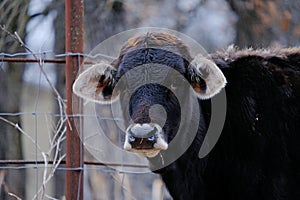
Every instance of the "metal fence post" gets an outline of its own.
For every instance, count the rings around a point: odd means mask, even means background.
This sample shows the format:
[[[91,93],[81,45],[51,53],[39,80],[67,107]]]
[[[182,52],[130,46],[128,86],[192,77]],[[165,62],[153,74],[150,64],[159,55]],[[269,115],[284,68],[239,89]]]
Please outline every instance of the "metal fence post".
[[[83,200],[83,147],[77,130],[74,123],[74,118],[69,116],[73,115],[72,105],[72,101],[77,101],[72,98],[72,85],[76,77],[80,63],[82,62],[82,56],[66,56],[66,90],[67,106],[66,111],[69,120],[66,124],[67,128],[66,139],[66,165],[67,169],[66,174],[66,200]],[[66,52],[81,53],[83,52],[83,0],[65,0],[65,20],[66,48]]]

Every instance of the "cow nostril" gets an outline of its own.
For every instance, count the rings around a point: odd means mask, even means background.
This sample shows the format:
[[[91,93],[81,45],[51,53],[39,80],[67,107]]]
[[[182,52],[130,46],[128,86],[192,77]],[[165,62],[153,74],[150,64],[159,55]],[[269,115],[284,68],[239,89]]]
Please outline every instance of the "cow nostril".
[[[162,138],[162,131],[159,125],[150,123],[152,124],[134,124],[129,126],[126,131],[126,137],[124,145],[124,149],[127,150],[156,150],[160,150],[160,149],[164,150],[167,148]]]
[[[153,142],[157,139],[156,138],[154,135],[151,136],[147,138],[148,141]]]
[[[128,131],[129,135],[132,136],[137,139],[138,138],[143,138],[145,139],[155,135],[158,131],[157,127],[156,127],[151,124],[145,124],[139,125],[141,124],[136,124],[129,128]],[[155,139],[154,137],[153,139]]]
[[[129,138],[128,138],[130,143],[135,142],[136,138],[133,136],[129,136]]]

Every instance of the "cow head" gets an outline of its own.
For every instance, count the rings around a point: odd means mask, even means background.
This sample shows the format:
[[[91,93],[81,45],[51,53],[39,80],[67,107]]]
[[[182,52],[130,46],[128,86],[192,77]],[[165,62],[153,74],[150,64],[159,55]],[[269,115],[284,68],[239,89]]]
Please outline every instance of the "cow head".
[[[168,149],[168,145],[175,136],[182,120],[188,121],[192,119],[181,119],[182,106],[191,113],[194,111],[190,101],[191,92],[196,95],[199,99],[209,99],[218,93],[226,85],[226,80],[220,69],[209,59],[202,55],[198,55],[194,58],[191,58],[188,49],[181,40],[169,34],[154,32],[130,39],[123,47],[117,60],[110,64],[104,63],[96,64],[86,70],[78,76],[73,86],[74,93],[82,98],[94,101],[100,104],[109,104],[119,98],[124,113],[129,113],[124,115],[126,129],[124,147],[125,150],[132,151],[149,158],[154,157],[161,151]],[[185,87],[187,82],[192,91]],[[178,95],[182,98],[179,102]],[[179,105],[181,101],[185,105]]]

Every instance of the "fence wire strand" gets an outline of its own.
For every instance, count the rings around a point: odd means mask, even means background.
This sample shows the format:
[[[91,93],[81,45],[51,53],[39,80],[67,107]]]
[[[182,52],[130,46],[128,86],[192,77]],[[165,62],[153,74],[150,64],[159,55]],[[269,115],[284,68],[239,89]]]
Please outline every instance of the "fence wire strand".
[[[43,61],[47,61],[48,59],[59,58],[64,58],[68,56],[77,56],[94,60],[101,59],[107,59],[112,61],[118,58],[116,57],[115,57],[99,53],[98,53],[94,55],[84,53],[68,52],[63,53],[59,54],[54,54],[56,53],[50,50],[44,50],[46,51],[36,52],[26,52],[12,53],[0,52],[0,60],[3,62],[7,62],[5,61],[11,62],[18,61],[16,60],[6,59],[9,58],[18,58],[23,59],[19,62],[24,62],[29,61],[27,62],[41,61],[38,59],[33,60],[29,58],[33,58],[32,57],[38,58],[42,58],[41,60]],[[50,63],[51,62],[56,63],[55,60],[49,60]],[[60,61],[64,61],[66,60],[62,60]]]
[[[15,128],[34,145],[35,153],[34,151],[35,160],[0,160],[0,172],[3,170],[19,170],[23,169],[27,170],[31,169],[35,170],[36,193],[32,199],[57,199],[46,193],[46,189],[47,185],[57,171],[80,170],[80,171],[99,170],[112,176],[114,180],[120,184],[125,192],[129,194],[130,198],[135,199],[125,185],[125,175],[133,172],[127,172],[119,171],[108,166],[119,167],[144,168],[149,168],[145,165],[117,163],[106,163],[98,161],[87,161],[82,158],[83,166],[85,167],[71,168],[64,167],[66,154],[61,154],[61,150],[66,137],[66,126],[69,117],[82,119],[84,117],[95,117],[99,120],[116,121],[122,121],[121,118],[104,117],[90,114],[77,114],[67,115],[65,111],[65,99],[63,99],[49,78],[44,69],[48,66],[44,63],[64,63],[67,56],[77,56],[83,59],[87,58],[96,62],[100,58],[110,59],[111,61],[117,58],[101,54],[91,55],[82,53],[68,52],[60,54],[56,54],[52,51],[33,52],[32,50],[25,52],[12,53],[0,52],[0,67],[4,67],[6,62],[20,62],[24,63],[29,62],[36,62],[38,65],[40,70],[38,76],[38,84],[34,86],[35,88],[35,94],[34,107],[32,111],[6,112],[0,112],[0,120]],[[58,113],[47,111],[39,111],[39,105],[41,96],[41,80],[43,76],[46,79],[48,84],[49,84],[59,109]],[[8,120],[7,117],[21,117],[32,116],[34,120],[33,128],[34,133],[34,137],[30,136],[33,134],[28,133],[18,124],[16,124]],[[47,133],[41,133],[38,128],[39,124],[39,119],[42,115],[45,118],[47,122],[46,130],[47,128]],[[39,139],[48,136],[50,146],[48,150],[44,150],[39,144]],[[51,120],[48,118],[54,118],[56,122],[55,126],[51,126]],[[14,194],[9,194],[17,199],[22,199]],[[42,175],[38,172],[42,170]],[[42,183],[40,184],[40,179],[42,179]],[[78,67],[81,65],[78,62]],[[119,175],[122,175],[120,179]]]

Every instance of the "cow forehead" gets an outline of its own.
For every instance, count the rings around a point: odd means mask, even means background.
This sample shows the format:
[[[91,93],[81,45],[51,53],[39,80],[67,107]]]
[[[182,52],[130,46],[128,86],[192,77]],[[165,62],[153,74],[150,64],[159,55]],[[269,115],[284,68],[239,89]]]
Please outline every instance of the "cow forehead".
[[[163,49],[155,48],[145,48],[143,49],[138,49],[131,51],[127,52],[126,54],[122,55],[122,59],[118,67],[118,71],[121,75],[122,74],[138,66],[140,66],[144,64],[158,64],[165,65],[167,66],[175,69],[181,73],[185,73],[185,60],[179,53],[171,51],[167,51]],[[155,66],[150,69],[155,70]]]
[[[143,48],[130,51],[121,56],[121,61],[119,62],[117,75],[116,76],[116,80],[121,82],[121,91],[127,90],[134,91],[140,87],[147,84],[157,84],[162,85],[166,87],[170,86],[173,80],[180,76],[184,77],[186,72],[186,60],[178,53],[174,50],[173,52],[158,48]],[[150,88],[154,89],[153,87]]]
[[[154,63],[148,63],[136,67],[126,72],[124,75],[123,81],[126,81],[122,84],[128,88],[125,89],[135,90],[144,85],[152,84],[156,84],[168,86],[171,84],[172,80],[179,76],[179,72],[172,68],[165,65]]]
[[[120,53],[123,54],[129,51],[134,49],[145,48],[158,48],[173,52],[180,52],[185,55],[186,59],[190,60],[189,59],[190,57],[188,48],[180,39],[175,36],[174,35],[162,32],[147,32],[147,33],[136,37],[130,38],[127,42],[122,48]]]

